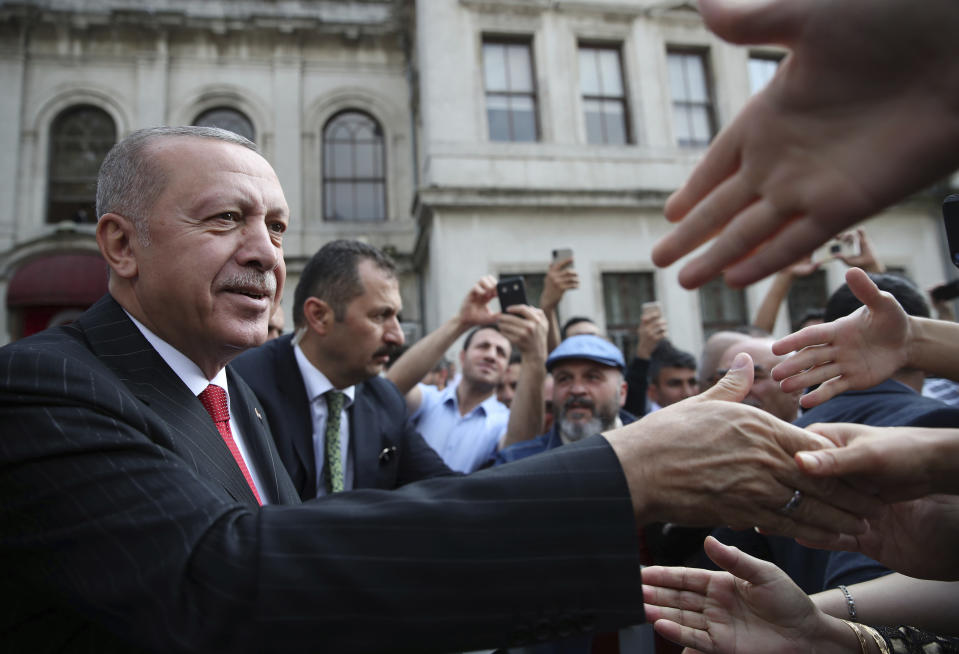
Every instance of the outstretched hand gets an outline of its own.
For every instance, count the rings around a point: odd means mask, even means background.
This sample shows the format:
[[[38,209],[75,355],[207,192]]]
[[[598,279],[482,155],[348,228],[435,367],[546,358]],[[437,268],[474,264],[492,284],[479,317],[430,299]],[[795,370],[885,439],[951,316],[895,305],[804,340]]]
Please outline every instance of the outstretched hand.
[[[813,651],[818,639],[830,637],[825,633],[832,620],[819,610],[802,590],[781,570],[773,564],[750,556],[733,547],[726,546],[711,536],[705,540],[704,549],[711,559],[727,572],[655,566],[644,568],[642,574],[646,617],[661,635],[679,644],[707,654],[796,653]]]
[[[734,120],[718,135],[688,180],[666,203],[665,216],[678,225],[653,248],[653,263],[666,267],[711,239],[710,248],[685,264],[678,275],[681,285],[694,289],[724,271],[727,285],[743,287],[810,253],[835,234],[947,174],[959,164],[959,116],[954,101],[959,82],[950,27],[959,26],[959,4],[951,0],[929,0],[920,11],[897,0],[818,0],[800,3],[789,0],[700,0],[700,10],[711,31],[736,44],[780,44],[791,50],[766,88],[753,97]]]
[[[661,521],[693,526],[728,525],[737,528],[758,526],[770,533],[821,539],[835,533],[862,533],[866,528],[861,516],[874,515],[881,505],[870,494],[854,489],[838,479],[817,479],[801,473],[792,456],[798,451],[832,446],[832,441],[779,420],[764,411],[739,403],[747,396],[753,380],[753,362],[747,354],[739,353],[728,373],[711,389],[653,413],[632,424],[605,433],[623,467],[639,522]],[[790,512],[782,511],[797,489],[803,492],[801,504]]]
[[[889,378],[907,362],[907,348],[911,336],[909,317],[891,294],[881,291],[861,269],[852,268],[846,272],[846,280],[851,291],[864,305],[851,314],[831,322],[807,327],[774,343],[772,349],[776,355],[796,352],[771,370],[774,379],[780,381],[783,392],[791,392],[819,384],[819,388],[799,398],[803,408],[811,408],[845,391],[869,388]]]

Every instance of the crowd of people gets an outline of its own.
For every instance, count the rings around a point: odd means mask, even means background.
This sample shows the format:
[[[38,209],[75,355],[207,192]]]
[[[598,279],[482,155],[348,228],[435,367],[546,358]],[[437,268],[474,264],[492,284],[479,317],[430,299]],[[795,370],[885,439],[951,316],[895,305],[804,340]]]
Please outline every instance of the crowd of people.
[[[775,340],[770,329],[793,281],[817,268],[810,250],[959,164],[959,114],[953,106],[947,25],[959,25],[959,3],[930,0],[920,10],[891,0],[700,0],[704,20],[720,36],[741,44],[778,42],[791,50],[775,78],[722,133],[664,211],[678,226],[653,249],[656,264],[669,265],[711,238],[714,244],[680,271],[679,283],[692,288],[723,272],[731,285],[777,274],[752,324],[709,335],[697,357],[674,346],[662,305],[644,305],[633,352],[623,353],[588,315],[560,321],[559,301],[579,283],[571,255],[552,262],[538,303],[495,311],[496,279],[485,275],[467,290],[458,312],[414,344],[404,343],[397,267],[387,254],[360,241],[332,240],[307,261],[293,294],[293,331],[282,334],[283,240],[290,213],[275,171],[248,139],[211,127],[157,127],[135,131],[117,143],[104,160],[97,185],[97,243],[110,268],[109,293],[76,321],[0,348],[0,488],[5,489],[0,532],[6,602],[0,625],[5,652],[511,652],[518,654],[674,651],[665,639],[699,652],[959,652],[959,407],[951,403],[959,376],[958,323],[933,315],[924,294],[902,277],[887,274],[865,231],[845,232],[861,244],[841,287],[791,335]],[[644,620],[654,624],[657,637],[629,632]]]

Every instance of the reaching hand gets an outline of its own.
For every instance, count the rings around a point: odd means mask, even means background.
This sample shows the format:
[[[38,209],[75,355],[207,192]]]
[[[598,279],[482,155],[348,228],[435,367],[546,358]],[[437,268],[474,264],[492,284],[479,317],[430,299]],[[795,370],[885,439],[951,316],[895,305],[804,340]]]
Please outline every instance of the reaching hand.
[[[959,23],[959,4],[952,0],[927,0],[918,12],[911,4],[895,0],[768,0],[762,1],[700,0],[699,8],[707,25],[719,36],[737,44],[781,44],[791,50],[766,88],[752,97],[736,118],[718,135],[688,180],[666,203],[665,216],[678,225],[653,248],[653,262],[666,267],[715,237],[709,249],[685,264],[678,275],[685,288],[696,288],[725,270],[726,283],[741,288],[808,254],[839,232],[954,170],[959,162],[959,114],[955,107],[959,77],[952,34]]]
[[[499,318],[498,325],[505,337],[521,352],[524,363],[533,360],[538,361],[545,365],[546,354],[547,318],[541,309],[525,305],[515,305],[509,307],[506,313],[502,313]]]
[[[829,439],[840,447],[797,453],[796,460],[803,472],[819,477],[842,477],[876,494],[886,502],[892,502],[916,499],[932,493],[959,493],[959,478],[956,474],[955,454],[959,449],[959,429],[911,427],[874,427],[863,425],[839,423],[816,423],[807,428]]]
[[[489,302],[496,297],[496,279],[489,275],[485,275],[470,289],[461,306],[459,317],[460,323],[465,327],[495,323],[499,315],[491,311],[488,306]]]
[[[955,495],[932,495],[919,499],[885,506],[879,516],[868,520],[869,529],[861,535],[843,535],[823,540],[811,539],[797,539],[803,545],[823,549],[845,550],[860,552],[899,572],[917,578],[959,582],[959,559],[955,554],[959,545],[959,498]]]
[[[638,330],[638,341],[636,349],[636,356],[642,359],[649,359],[658,344],[668,337],[668,325],[666,320],[662,315],[661,311],[657,310],[643,312]]]
[[[774,353],[780,355],[799,350],[772,369],[772,377],[780,382],[784,392],[791,392],[821,383],[817,389],[799,398],[802,407],[811,408],[847,390],[869,388],[887,379],[906,364],[907,346],[911,338],[909,317],[891,294],[881,291],[863,271],[852,267],[845,275],[851,292],[865,304],[852,314],[831,322],[807,327],[774,343],[772,348]]]
[[[753,379],[753,363],[749,356],[743,352],[735,358],[729,372],[711,389],[655,412],[630,425],[605,433],[623,466],[638,520],[645,522],[662,521],[693,526],[726,524],[738,529],[757,525],[771,533],[818,538],[837,533],[863,533],[866,523],[858,517],[875,514],[880,504],[875,498],[836,479],[815,479],[801,473],[793,458],[796,451],[832,446],[829,440],[782,421],[761,410],[740,403],[748,393]],[[790,512],[782,511],[797,489],[803,493],[800,505]]]
[[[549,267],[544,282],[544,287],[540,299],[539,305],[545,312],[556,308],[566,291],[579,287],[578,275],[572,266],[574,258],[570,257],[565,259],[553,261]]]
[[[820,641],[842,636],[833,627],[846,627],[821,612],[801,589],[792,582],[786,574],[773,564],[750,556],[733,547],[725,546],[710,535],[703,546],[711,559],[727,572],[718,572],[699,569],[654,566],[643,569],[642,574],[646,617],[661,635],[682,645],[707,654],[802,653],[813,651]]]
[[[847,232],[838,236],[839,239],[848,238],[853,238],[858,239],[860,246],[860,253],[855,256],[847,256],[840,253],[835,256],[851,267],[857,267],[869,273],[885,273],[885,267],[878,258],[870,240],[863,229],[859,228],[853,232]]]

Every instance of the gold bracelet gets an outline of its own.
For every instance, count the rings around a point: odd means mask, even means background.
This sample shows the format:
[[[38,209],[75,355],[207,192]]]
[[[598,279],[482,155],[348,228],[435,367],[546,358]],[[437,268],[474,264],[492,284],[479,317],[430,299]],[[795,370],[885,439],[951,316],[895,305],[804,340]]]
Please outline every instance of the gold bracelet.
[[[866,625],[861,625],[862,629],[873,638],[879,649],[882,654],[891,654],[891,651],[885,640],[877,630]]]
[[[863,631],[859,624],[852,622],[848,620],[842,619],[843,622],[851,628],[857,637],[861,647],[862,654],[871,654]]]

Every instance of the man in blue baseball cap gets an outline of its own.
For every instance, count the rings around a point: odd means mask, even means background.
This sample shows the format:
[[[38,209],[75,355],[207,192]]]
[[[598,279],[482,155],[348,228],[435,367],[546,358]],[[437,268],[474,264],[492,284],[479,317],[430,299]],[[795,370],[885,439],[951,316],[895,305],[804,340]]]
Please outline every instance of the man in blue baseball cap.
[[[609,341],[594,335],[577,335],[564,340],[547,358],[546,369],[553,374],[553,388],[552,401],[556,417],[553,427],[545,433],[531,440],[518,443],[497,452],[494,463],[497,465],[524,458],[579,440],[589,435],[618,427],[635,419],[631,414],[621,411],[626,395],[626,385],[624,380],[625,362],[621,352]]]

